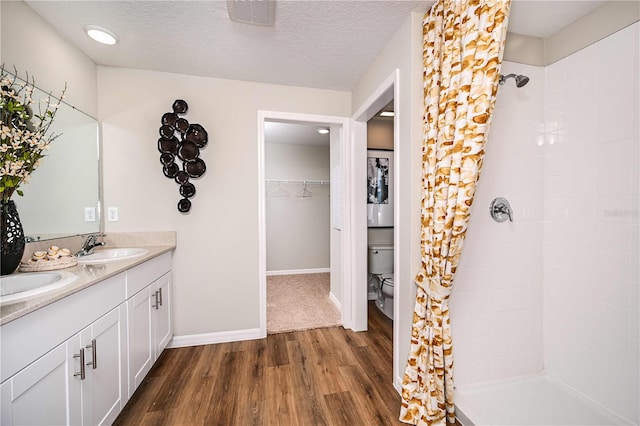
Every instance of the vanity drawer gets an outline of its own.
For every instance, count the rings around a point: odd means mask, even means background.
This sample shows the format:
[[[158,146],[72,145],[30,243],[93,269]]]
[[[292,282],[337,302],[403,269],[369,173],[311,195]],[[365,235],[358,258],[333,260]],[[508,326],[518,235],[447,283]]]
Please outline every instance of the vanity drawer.
[[[149,260],[137,266],[126,271],[126,299],[128,299],[171,270],[171,253],[168,252]]]

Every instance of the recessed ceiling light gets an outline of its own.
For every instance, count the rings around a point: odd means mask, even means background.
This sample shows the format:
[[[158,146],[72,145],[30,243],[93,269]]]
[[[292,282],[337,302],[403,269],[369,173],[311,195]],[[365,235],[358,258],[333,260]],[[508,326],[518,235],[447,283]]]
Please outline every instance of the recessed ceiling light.
[[[395,115],[396,114],[392,111],[382,111],[379,115],[382,117],[394,117]]]
[[[329,129],[324,128],[320,128],[316,131],[320,134],[327,134],[329,133]]]
[[[117,35],[111,31],[101,27],[94,25],[86,25],[84,28],[89,37],[98,42],[104,44],[109,45],[113,45],[117,43],[118,39]]]

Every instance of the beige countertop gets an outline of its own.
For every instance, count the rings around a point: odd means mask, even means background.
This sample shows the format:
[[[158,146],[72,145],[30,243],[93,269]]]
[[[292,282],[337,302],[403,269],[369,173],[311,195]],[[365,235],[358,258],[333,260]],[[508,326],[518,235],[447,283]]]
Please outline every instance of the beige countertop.
[[[129,269],[176,248],[175,244],[167,244],[169,245],[139,246],[148,250],[146,254],[135,258],[96,264],[83,264],[60,270],[75,274],[78,278],[71,283],[58,289],[21,300],[0,304],[0,326],[45,306]],[[116,248],[111,245],[104,248]]]

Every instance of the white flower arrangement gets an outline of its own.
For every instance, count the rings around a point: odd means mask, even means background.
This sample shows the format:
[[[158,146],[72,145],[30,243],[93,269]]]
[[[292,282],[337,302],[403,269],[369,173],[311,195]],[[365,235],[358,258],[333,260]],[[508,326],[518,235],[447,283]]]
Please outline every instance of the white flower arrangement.
[[[58,101],[50,94],[38,103],[32,98],[35,87],[35,80],[26,73],[26,82],[17,77],[17,70],[12,74],[6,71],[3,64],[0,69],[0,195],[3,202],[10,200],[14,192],[21,196],[22,192],[19,188],[21,184],[28,182],[31,174],[40,164],[50,143],[61,134],[48,133],[55,116],[66,91],[66,83]],[[37,103],[38,114],[34,114],[34,107]]]

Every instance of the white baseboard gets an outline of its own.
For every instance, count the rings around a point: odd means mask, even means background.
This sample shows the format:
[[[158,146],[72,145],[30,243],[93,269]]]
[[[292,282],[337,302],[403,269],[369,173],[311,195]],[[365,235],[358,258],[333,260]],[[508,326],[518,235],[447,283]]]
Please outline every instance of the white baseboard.
[[[329,298],[338,309],[341,313],[342,311],[341,304],[340,302],[331,291],[329,294]]]
[[[399,395],[402,395],[402,390],[403,378],[398,376],[397,378],[396,376],[396,382],[395,380],[394,387],[395,389]]]
[[[266,337],[261,335],[259,327],[254,329],[250,329],[230,331],[179,336],[174,336],[167,346],[169,348],[174,348],[212,344],[260,339]]]
[[[282,275],[292,275],[303,274],[326,273],[330,273],[330,268],[318,268],[314,269],[302,269],[290,270],[268,271],[266,273],[267,276]]]

